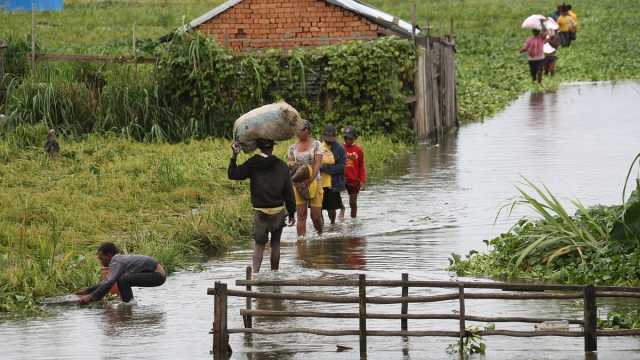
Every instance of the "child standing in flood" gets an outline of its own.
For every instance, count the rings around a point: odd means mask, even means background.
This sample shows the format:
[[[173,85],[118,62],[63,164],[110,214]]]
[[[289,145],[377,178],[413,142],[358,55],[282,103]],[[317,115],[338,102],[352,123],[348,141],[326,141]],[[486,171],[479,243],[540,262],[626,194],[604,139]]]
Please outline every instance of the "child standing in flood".
[[[345,172],[345,176],[346,188],[349,195],[349,202],[351,213],[351,218],[357,218],[357,201],[358,195],[365,183],[366,179],[366,170],[364,152],[362,148],[358,145],[355,142],[358,136],[355,128],[351,126],[347,126],[344,131],[344,148],[346,153]],[[340,217],[344,219],[344,209],[342,209]]]
[[[558,34],[552,30],[548,30],[545,44],[543,50],[545,54],[544,75],[549,76],[554,76],[556,67],[557,57],[557,50],[560,46],[560,40]]]
[[[531,36],[527,39],[523,47],[519,52],[527,53],[530,72],[533,82],[541,83],[542,81],[543,70],[545,62],[545,55],[543,50],[545,38],[542,32],[539,30],[534,29]]]

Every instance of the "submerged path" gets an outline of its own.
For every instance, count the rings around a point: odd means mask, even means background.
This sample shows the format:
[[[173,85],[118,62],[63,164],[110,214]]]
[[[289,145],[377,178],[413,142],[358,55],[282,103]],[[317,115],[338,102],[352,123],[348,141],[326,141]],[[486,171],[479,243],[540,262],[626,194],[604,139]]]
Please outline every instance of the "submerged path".
[[[277,274],[263,273],[265,278],[326,278],[349,277],[365,270],[369,279],[400,279],[401,272],[408,272],[413,279],[450,279],[453,275],[444,270],[451,252],[463,253],[484,247],[482,240],[489,239],[508,228],[515,219],[501,219],[494,225],[497,210],[516,194],[514,186],[520,183],[520,175],[545,184],[562,198],[577,198],[589,205],[620,203],[622,186],[629,163],[640,147],[640,83],[563,85],[556,93],[524,95],[501,114],[486,122],[466,126],[439,147],[418,149],[416,153],[398,161],[385,177],[366,189],[361,198],[362,218],[329,229],[327,236],[298,245],[291,230],[285,234],[281,272]],[[233,280],[243,278],[252,252],[243,250],[207,263],[203,272],[182,272],[170,277],[163,288],[136,290],[140,305],[130,310],[111,308],[62,308],[48,318],[0,323],[1,355],[6,359],[69,358],[210,359],[212,310],[213,298],[205,295],[206,288],[218,280],[227,281],[233,288]],[[357,357],[357,337],[329,338],[306,335],[252,336],[232,335],[233,359],[352,359]],[[581,359],[583,346],[582,339],[550,338],[527,339],[489,338],[487,359]],[[416,338],[405,341],[393,338],[369,338],[369,359],[441,359],[446,357],[445,348],[453,339]],[[567,301],[551,302],[519,301],[503,302],[476,300],[467,305],[467,313],[477,315],[582,316],[582,305]],[[336,329],[356,328],[357,320],[293,319],[255,319],[255,327],[291,326]],[[640,358],[640,342],[633,339],[599,339],[600,356],[605,357]],[[259,300],[256,308],[267,310],[293,310],[350,311],[352,306]],[[457,328],[457,321],[425,321],[409,320],[409,329]],[[410,304],[410,311],[448,312],[456,308],[457,301],[422,306]],[[242,323],[238,313],[245,299],[235,299],[230,305],[230,326],[237,327]],[[370,329],[399,329],[399,321],[371,321],[367,324]],[[376,312],[399,312],[399,306],[371,305]],[[499,329],[531,329],[526,325],[498,324]],[[352,352],[335,353],[337,344],[355,348]],[[335,294],[348,294],[346,289],[324,289]],[[613,303],[600,301],[601,313]],[[270,288],[260,290],[287,291]]]

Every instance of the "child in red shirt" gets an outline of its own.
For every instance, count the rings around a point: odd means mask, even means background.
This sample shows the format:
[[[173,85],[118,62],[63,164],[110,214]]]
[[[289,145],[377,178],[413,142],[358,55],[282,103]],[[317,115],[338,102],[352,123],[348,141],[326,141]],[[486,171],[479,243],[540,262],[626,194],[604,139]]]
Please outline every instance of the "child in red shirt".
[[[349,195],[349,203],[351,211],[351,217],[356,219],[357,213],[357,198],[360,191],[364,185],[366,180],[366,171],[364,154],[363,150],[359,145],[355,144],[357,137],[357,131],[351,126],[347,126],[344,131],[344,148],[346,153],[345,172],[345,179],[347,191]],[[341,212],[341,218],[344,218],[344,208]]]

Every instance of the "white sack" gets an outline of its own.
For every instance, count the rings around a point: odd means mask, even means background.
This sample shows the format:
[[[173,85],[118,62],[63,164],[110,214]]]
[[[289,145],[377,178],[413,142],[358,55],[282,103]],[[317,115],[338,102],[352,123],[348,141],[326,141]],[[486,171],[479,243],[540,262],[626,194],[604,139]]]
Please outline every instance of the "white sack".
[[[243,115],[235,121],[233,132],[234,140],[239,143],[242,150],[248,153],[256,150],[256,140],[261,138],[276,141],[282,141],[290,139],[295,136],[297,131],[303,127],[304,123],[296,109],[285,102],[279,102],[277,103],[263,106],[253,110]]]

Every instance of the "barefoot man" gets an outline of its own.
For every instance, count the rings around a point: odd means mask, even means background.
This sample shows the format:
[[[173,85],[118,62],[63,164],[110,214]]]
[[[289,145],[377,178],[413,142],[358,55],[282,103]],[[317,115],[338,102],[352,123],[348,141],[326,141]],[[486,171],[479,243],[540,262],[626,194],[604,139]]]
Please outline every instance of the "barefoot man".
[[[108,277],[99,284],[78,292],[78,295],[82,295],[79,300],[79,304],[85,304],[102,299],[109,291],[115,283],[117,283],[121,298],[124,303],[131,303],[134,301],[132,287],[152,287],[161,286],[166,281],[166,274],[164,269],[157,260],[151,257],[142,255],[120,255],[118,249],[113,243],[105,242],[100,245],[97,252],[97,256],[102,265],[111,268]]]
[[[258,273],[260,269],[266,244],[271,241],[271,270],[278,270],[280,257],[280,241],[286,218],[289,226],[295,225],[295,202],[292,184],[287,164],[273,154],[274,142],[266,139],[258,139],[257,144],[259,152],[241,165],[237,166],[237,159],[240,149],[236,143],[232,147],[233,151],[228,170],[228,179],[233,180],[241,180],[250,179],[251,200],[254,210],[254,238],[255,244],[253,258],[253,272]]]

